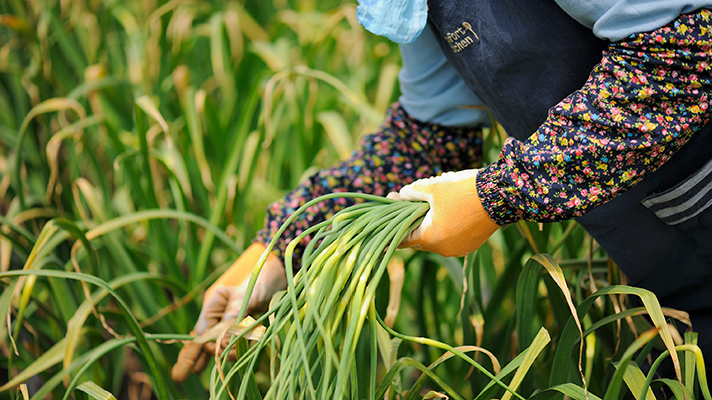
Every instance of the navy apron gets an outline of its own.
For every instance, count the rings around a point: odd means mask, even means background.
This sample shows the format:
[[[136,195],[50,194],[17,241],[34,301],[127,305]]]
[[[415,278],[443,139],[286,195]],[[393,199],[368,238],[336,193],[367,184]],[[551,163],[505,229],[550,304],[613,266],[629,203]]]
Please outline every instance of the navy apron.
[[[571,18],[553,1],[480,0],[464,2],[460,0],[429,0],[429,22],[445,55],[469,87],[485,104],[510,135],[523,142],[545,121],[549,109],[570,94],[583,86],[593,68],[601,59],[601,54],[607,43],[596,38],[591,31]],[[576,220],[600,243],[629,279],[631,284],[651,290],[658,296],[662,305],[690,312],[694,330],[700,333],[700,345],[708,358],[712,351],[712,206],[712,124],[707,124],[669,161],[633,188],[609,202],[596,208]]]

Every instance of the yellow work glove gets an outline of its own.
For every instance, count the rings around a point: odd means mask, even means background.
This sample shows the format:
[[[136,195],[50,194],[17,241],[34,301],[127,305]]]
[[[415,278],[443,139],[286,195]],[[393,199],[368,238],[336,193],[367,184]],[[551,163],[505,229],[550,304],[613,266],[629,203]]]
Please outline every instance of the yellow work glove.
[[[409,185],[404,186],[398,193],[390,193],[387,197],[398,200],[427,201],[431,207],[421,224],[401,243],[400,247],[411,247],[440,254],[447,257],[467,255],[478,249],[500,226],[492,221],[483,207],[477,194],[476,181],[478,170],[473,169],[454,172],[447,172],[439,176],[418,180]]]
[[[253,243],[238,259],[205,293],[201,312],[194,329],[191,333],[199,335],[223,320],[237,318],[244,299],[250,276],[260,257],[266,248],[263,244]],[[247,310],[248,314],[266,309],[274,293],[287,287],[286,272],[281,262],[275,255],[270,254],[265,263],[257,280],[248,304]],[[204,369],[214,350],[215,343],[200,344],[191,342],[184,345],[172,370],[172,379],[178,382],[182,382],[187,378],[191,371],[198,374]]]

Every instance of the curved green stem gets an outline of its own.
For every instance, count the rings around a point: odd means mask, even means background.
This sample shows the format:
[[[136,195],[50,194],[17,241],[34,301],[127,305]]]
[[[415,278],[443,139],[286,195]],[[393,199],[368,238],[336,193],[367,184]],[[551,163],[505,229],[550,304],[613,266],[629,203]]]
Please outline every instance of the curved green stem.
[[[378,313],[375,313],[377,319],[380,325],[391,335],[401,339],[417,343],[442,349],[450,352],[467,362],[477,369],[497,384],[521,400],[525,400],[523,397],[511,389],[503,382],[496,377],[478,363],[460,351],[444,343],[432,339],[421,337],[415,337],[401,334],[393,330],[385,324]]]

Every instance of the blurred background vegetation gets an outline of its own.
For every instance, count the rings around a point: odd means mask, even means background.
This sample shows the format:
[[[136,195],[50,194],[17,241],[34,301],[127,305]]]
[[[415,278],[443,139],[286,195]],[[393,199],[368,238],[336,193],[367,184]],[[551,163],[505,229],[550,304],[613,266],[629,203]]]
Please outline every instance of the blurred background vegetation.
[[[120,398],[206,398],[210,372],[179,385],[170,382],[168,372],[199,313],[202,292],[230,265],[262,225],[266,207],[310,174],[349,156],[359,137],[377,129],[389,104],[398,98],[399,51],[393,43],[365,32],[356,21],[356,2],[333,0],[214,1],[180,0],[5,0],[0,7],[0,398],[23,398],[17,386],[24,381],[30,398],[83,398],[98,386]],[[561,333],[571,317],[570,308],[556,283],[538,267],[522,269],[532,255],[549,252],[561,267],[576,305],[598,288],[621,283],[621,274],[589,236],[574,222],[544,225],[523,222],[498,232],[486,246],[465,261],[402,251],[406,271],[396,330],[410,335],[431,337],[452,345],[477,344],[489,349],[504,366],[530,344],[539,328],[545,327],[553,338],[524,379],[519,390],[526,395],[566,380],[581,385],[576,342],[556,372],[551,365]],[[603,396],[615,371],[611,364],[648,324],[631,312],[611,319],[589,336],[582,368],[592,392]],[[461,360],[450,360],[434,370],[456,392],[472,399],[490,382]],[[625,294],[601,296],[583,320],[584,330],[626,309]],[[427,366],[441,356],[443,351],[409,342],[397,352]],[[389,397],[406,396],[421,371],[405,368]],[[487,129],[485,161],[495,160],[504,132]],[[254,376],[263,389],[269,382],[269,370],[260,368]],[[377,299],[379,309],[385,309],[389,289],[387,281]],[[478,359],[489,369],[494,365],[482,353]],[[358,367],[369,369],[364,354]],[[428,389],[443,390],[431,383]]]

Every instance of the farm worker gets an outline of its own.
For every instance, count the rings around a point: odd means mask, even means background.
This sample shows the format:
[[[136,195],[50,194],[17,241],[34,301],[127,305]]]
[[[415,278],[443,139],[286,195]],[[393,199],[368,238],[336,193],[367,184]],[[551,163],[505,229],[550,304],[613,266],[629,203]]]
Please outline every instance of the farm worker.
[[[402,97],[391,108],[380,131],[364,138],[350,159],[310,177],[289,194],[269,207],[265,225],[253,244],[205,295],[203,309],[195,327],[198,334],[225,317],[235,317],[243,299],[246,277],[267,242],[292,212],[310,199],[329,192],[357,191],[412,200],[429,200],[431,208],[427,219],[403,244],[449,256],[461,256],[476,250],[498,227],[524,220],[551,222],[575,218],[603,246],[633,284],[654,291],[663,305],[688,311],[704,352],[712,353],[712,124],[708,124],[712,75],[712,29],[710,0],[587,1],[441,0],[363,0],[358,9],[359,21],[369,30],[402,44],[403,67],[399,75]],[[251,311],[265,305],[273,292],[286,286],[280,258],[287,242],[312,224],[351,204],[348,200],[328,200],[301,216],[280,241],[263,272],[250,304]],[[481,169],[482,127],[489,123],[489,110],[509,134],[498,161]],[[184,379],[191,367],[199,370],[203,362],[193,365],[201,353],[198,345],[185,346],[174,369],[174,378]],[[488,111],[464,106],[484,105]]]

